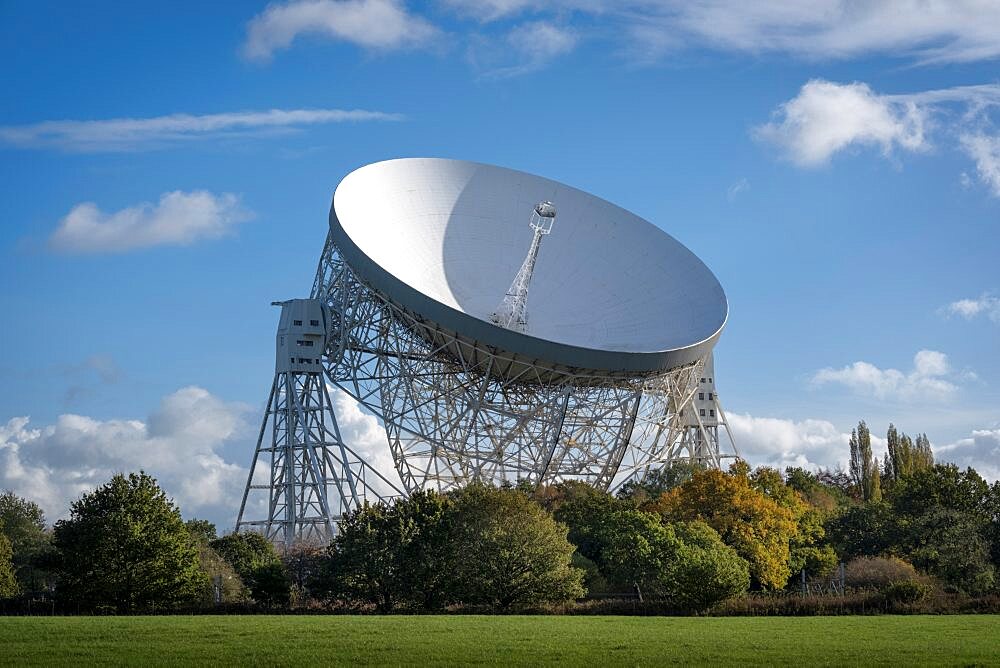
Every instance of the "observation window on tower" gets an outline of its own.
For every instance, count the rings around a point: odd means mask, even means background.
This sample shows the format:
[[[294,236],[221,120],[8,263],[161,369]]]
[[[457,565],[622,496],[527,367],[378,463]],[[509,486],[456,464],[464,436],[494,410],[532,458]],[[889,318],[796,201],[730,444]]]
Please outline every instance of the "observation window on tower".
[[[710,411],[710,415],[711,417],[715,417],[715,413],[714,409],[711,409]]]
[[[319,326],[320,324],[319,320],[313,319],[311,320],[310,321],[310,325],[313,326]]]
[[[703,376],[700,381],[701,383],[705,383],[706,381],[706,380]]]
[[[700,409],[700,416],[703,417],[707,414],[706,413],[705,409]]]
[[[713,400],[713,393],[709,392],[711,393],[708,393],[708,398],[709,400]]]
[[[704,400],[705,397],[703,392],[700,392],[698,396],[699,401],[700,400]]]
[[[302,320],[293,320],[293,325],[296,326],[301,326],[302,324]]]

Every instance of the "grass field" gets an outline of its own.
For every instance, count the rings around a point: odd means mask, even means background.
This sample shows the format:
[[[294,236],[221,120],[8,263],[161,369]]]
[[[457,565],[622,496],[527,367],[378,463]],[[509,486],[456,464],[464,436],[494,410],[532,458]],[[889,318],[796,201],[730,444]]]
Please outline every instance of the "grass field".
[[[399,616],[231,616],[24,618],[0,618],[0,663],[6,665],[161,664],[264,665],[287,664],[414,665],[459,664],[667,665],[672,664],[755,665],[1000,665],[1000,616],[915,616],[759,618]]]

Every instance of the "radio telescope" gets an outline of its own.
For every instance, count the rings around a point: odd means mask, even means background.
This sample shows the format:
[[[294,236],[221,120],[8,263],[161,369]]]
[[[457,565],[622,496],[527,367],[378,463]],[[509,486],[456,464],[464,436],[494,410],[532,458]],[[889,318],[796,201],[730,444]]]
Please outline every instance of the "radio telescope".
[[[253,529],[286,546],[300,539],[326,539],[335,532],[338,517],[369,499],[383,499],[427,488],[446,490],[474,481],[548,483],[575,478],[606,490],[676,461],[693,460],[718,468],[723,458],[718,428],[729,429],[714,389],[712,350],[726,323],[729,309],[722,287],[702,261],[667,233],[620,207],[561,183],[513,170],[465,161],[420,158],[392,160],[368,165],[349,174],[337,187],[329,217],[329,230],[309,299],[282,301],[274,379],[236,529]],[[396,474],[376,468],[342,438],[328,385],[342,390],[378,418],[385,430]]]

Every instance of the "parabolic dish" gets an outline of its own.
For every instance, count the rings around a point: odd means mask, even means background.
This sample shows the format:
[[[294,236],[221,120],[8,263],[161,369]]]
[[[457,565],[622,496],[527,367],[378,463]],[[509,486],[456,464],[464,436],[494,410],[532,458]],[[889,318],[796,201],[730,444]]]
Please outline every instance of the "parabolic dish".
[[[351,173],[337,186],[330,214],[331,238],[353,271],[369,286],[425,324],[433,339],[458,339],[467,359],[483,348],[517,366],[528,364],[563,375],[623,377],[654,374],[695,362],[710,351],[725,325],[729,306],[720,283],[702,261],[670,235],[645,220],[609,202],[556,181],[505,168],[458,160],[415,158],[372,163]],[[533,236],[528,220],[535,206],[548,199],[558,211],[552,231],[541,245],[527,298],[528,325],[525,334],[489,322],[527,254]]]

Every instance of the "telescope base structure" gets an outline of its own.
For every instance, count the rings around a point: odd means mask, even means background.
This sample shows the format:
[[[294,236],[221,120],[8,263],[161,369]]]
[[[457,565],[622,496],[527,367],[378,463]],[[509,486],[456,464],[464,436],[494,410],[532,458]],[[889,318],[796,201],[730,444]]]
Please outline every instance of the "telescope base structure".
[[[387,499],[386,489],[402,494],[397,489],[345,444],[341,435],[328,389],[320,372],[276,372],[265,412],[238,517],[236,530],[255,530],[285,550],[300,542],[320,544],[328,542],[343,514],[357,508],[367,500]]]
[[[543,484],[576,479],[605,490],[676,461],[694,459],[719,467],[718,438],[710,438],[710,426],[700,425],[701,445],[682,437],[691,431],[679,412],[691,402],[706,360],[654,376],[632,378],[610,377],[597,384],[591,371],[577,377],[527,365],[517,376],[493,373],[493,369],[510,368],[512,360],[493,350],[479,346],[471,356],[461,354],[470,344],[448,340],[448,334],[399,307],[365,284],[344,260],[328,237],[311,295],[322,302],[329,315],[324,366],[328,380],[351,396],[383,422],[398,475],[406,492],[429,487],[443,491],[474,481]]]
[[[276,370],[235,529],[258,531],[284,550],[299,542],[326,543],[337,531],[338,520],[367,501],[384,501],[426,488],[448,491],[473,481],[537,485],[578,479],[602,490],[610,490],[683,460],[718,469],[728,456],[721,453],[719,425],[729,428],[713,391],[709,418],[702,419],[704,401],[696,399],[712,366],[711,356],[659,375],[634,378],[609,377],[596,383],[592,370],[580,376],[527,366],[517,376],[490,373],[495,368],[510,367],[510,360],[489,349],[477,348],[470,360],[461,354],[469,344],[456,345],[437,329],[395,305],[359,279],[328,238],[310,298],[282,302]],[[327,381],[352,397],[382,422],[401,486],[376,469],[346,443],[341,435]],[[320,358],[286,358],[295,337],[315,338]]]

